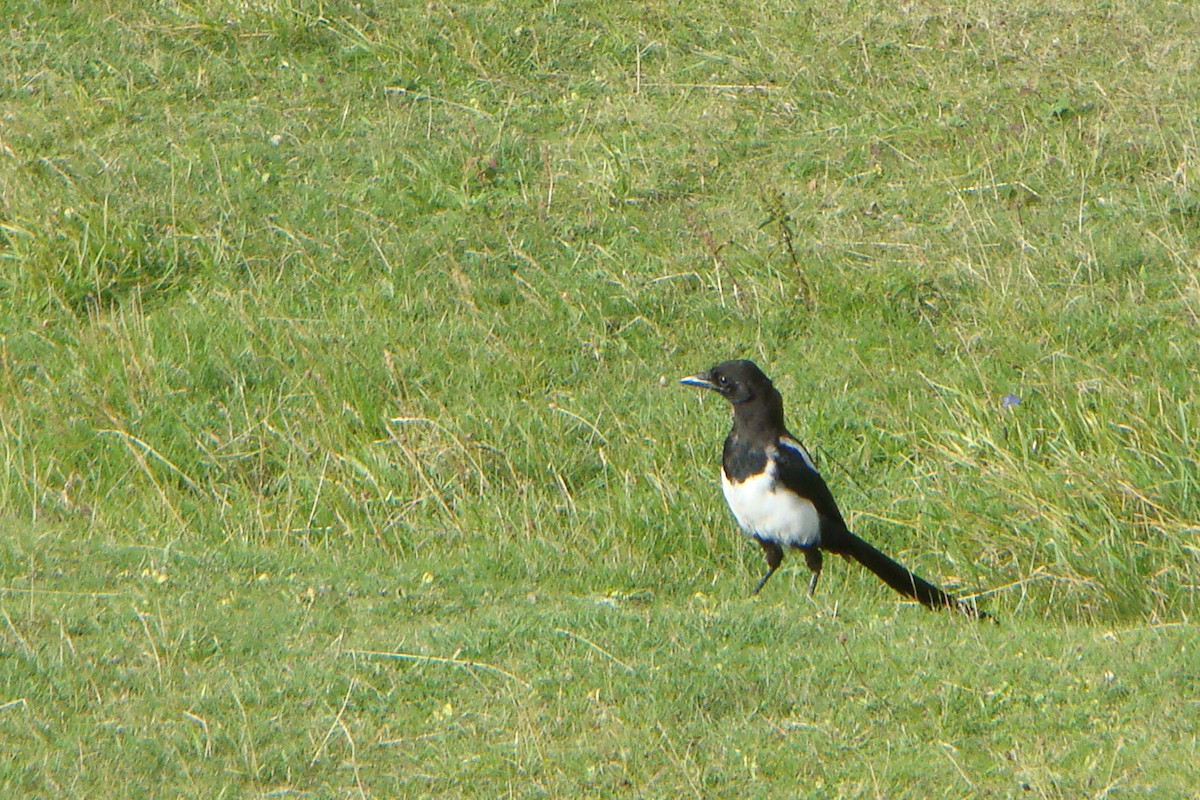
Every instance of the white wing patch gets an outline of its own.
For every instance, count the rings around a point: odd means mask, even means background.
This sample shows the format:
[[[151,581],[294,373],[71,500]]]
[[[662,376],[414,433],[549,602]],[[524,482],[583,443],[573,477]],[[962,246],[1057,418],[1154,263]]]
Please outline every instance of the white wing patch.
[[[820,519],[814,505],[809,501],[779,487],[776,478],[776,465],[769,459],[767,471],[735,484],[722,472],[722,488],[728,504],[745,535],[772,541],[785,546],[800,547],[811,545],[819,540]],[[803,450],[799,448],[807,463],[811,464]]]
[[[814,471],[817,471],[815,464],[807,451],[800,442],[787,436],[781,436],[779,442],[787,448],[799,454],[806,465]]]

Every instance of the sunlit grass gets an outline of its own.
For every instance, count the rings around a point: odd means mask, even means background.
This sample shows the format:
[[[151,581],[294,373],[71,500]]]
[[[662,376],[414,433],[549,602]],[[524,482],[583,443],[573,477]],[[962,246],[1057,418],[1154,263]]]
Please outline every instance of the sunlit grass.
[[[8,3],[0,78],[0,567],[0,717],[5,795],[606,796],[1189,796],[1196,786],[1194,625],[1200,569],[1196,449],[1197,181],[1196,11],[1171,3],[1029,3],[955,10],[927,4],[652,6],[637,4],[126,3],[119,8]],[[1003,624],[977,627],[905,605],[863,570],[837,559],[811,602],[793,562],[759,600],[748,600],[761,555],[734,532],[715,478],[728,409],[675,387],[676,378],[734,355],[757,359],[783,389],[791,427],[811,447],[855,530],[931,579],[979,599]]]

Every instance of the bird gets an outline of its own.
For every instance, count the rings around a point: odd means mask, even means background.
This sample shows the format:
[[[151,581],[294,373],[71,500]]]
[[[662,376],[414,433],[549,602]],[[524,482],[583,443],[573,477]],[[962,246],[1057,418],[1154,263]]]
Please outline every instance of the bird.
[[[741,530],[762,547],[768,567],[751,594],[758,595],[783,561],[785,548],[800,550],[811,573],[807,594],[814,593],[823,567],[823,551],[856,560],[896,591],[931,609],[955,610],[972,617],[991,618],[972,603],[957,598],[915,574],[849,530],[831,492],[802,443],[785,426],[783,398],[766,374],[751,360],[729,360],[679,381],[685,385],[713,390],[733,405],[733,427],[724,442],[721,481],[723,494]]]

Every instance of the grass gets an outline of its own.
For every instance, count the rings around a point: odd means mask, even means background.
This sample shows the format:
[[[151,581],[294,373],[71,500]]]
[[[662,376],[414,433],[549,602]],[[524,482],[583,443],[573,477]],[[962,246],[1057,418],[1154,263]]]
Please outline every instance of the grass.
[[[0,55],[0,631],[0,790],[6,796],[202,796],[1195,797],[1200,485],[1196,476],[1198,269],[1197,11],[1173,3],[843,4],[355,3],[44,4],[11,0]],[[734,532],[714,479],[727,410],[674,385],[675,378],[735,355],[766,366],[857,531],[932,579],[981,598],[1002,624],[981,627],[902,604],[860,568],[831,562],[813,602],[794,559],[759,600],[745,597],[762,568],[758,552]]]

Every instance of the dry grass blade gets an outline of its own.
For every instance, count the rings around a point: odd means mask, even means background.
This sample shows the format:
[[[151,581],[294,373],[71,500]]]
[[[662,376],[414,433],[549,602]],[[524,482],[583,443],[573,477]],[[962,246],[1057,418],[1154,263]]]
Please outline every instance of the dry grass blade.
[[[455,666],[470,670],[481,670],[494,673],[513,681],[526,688],[532,688],[528,682],[516,675],[503,669],[490,664],[462,659],[393,652],[348,649],[342,652],[348,655],[375,658],[408,661],[416,663],[423,663]]]

